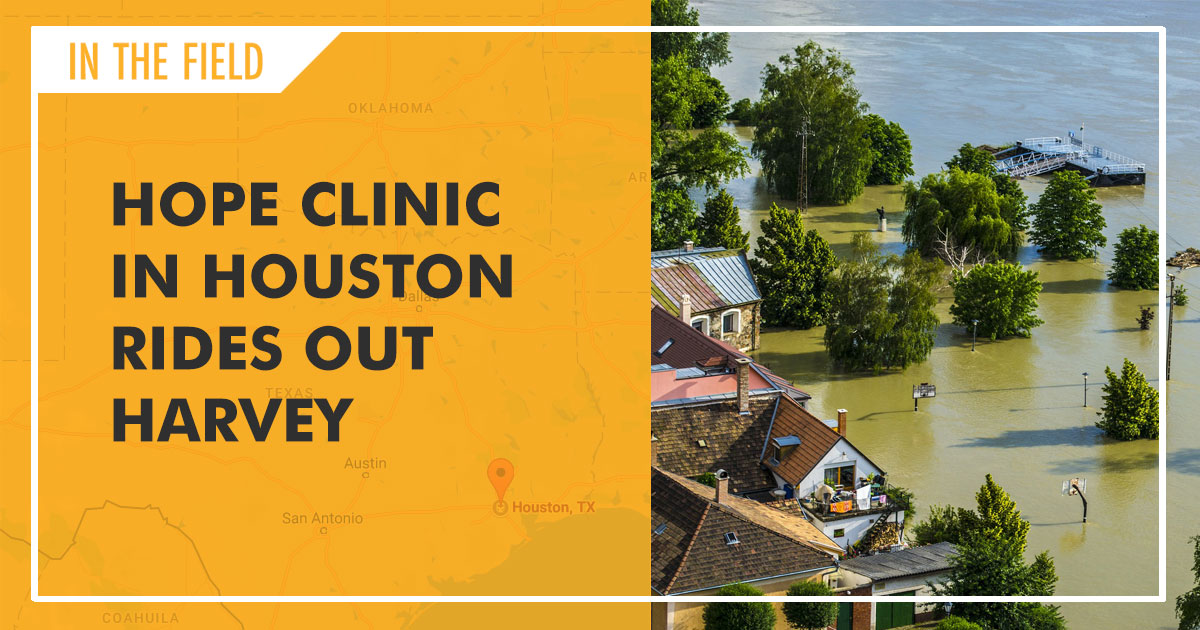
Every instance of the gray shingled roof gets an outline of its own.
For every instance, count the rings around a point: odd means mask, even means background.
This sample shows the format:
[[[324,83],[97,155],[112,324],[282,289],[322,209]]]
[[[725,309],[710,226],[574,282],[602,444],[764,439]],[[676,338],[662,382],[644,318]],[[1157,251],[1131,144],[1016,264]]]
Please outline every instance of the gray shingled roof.
[[[849,559],[841,562],[841,568],[864,576],[874,581],[892,579],[943,571],[950,568],[949,558],[955,554],[954,544],[947,542],[942,542],[937,544]]]

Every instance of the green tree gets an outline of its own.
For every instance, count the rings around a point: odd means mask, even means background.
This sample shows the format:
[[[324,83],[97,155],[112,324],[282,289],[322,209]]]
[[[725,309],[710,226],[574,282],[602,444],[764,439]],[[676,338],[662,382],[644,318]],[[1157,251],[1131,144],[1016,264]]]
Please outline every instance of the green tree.
[[[757,124],[757,105],[748,98],[743,98],[733,103],[727,116],[728,120],[735,121],[742,125],[748,125],[752,126]]]
[[[776,618],[773,606],[768,602],[710,602],[704,606],[703,617],[705,630],[773,630]],[[720,587],[715,596],[762,596],[763,592],[747,584],[737,583]]]
[[[706,247],[723,247],[729,249],[747,249],[749,245],[749,233],[741,229],[739,209],[734,205],[734,198],[725,189],[721,189],[714,195],[709,197],[706,201],[703,213],[699,216],[699,243]]]
[[[988,474],[976,497],[976,510],[947,506],[932,505],[929,517],[912,528],[913,539],[920,545],[948,542],[961,545],[976,537],[1009,540],[1018,546],[1022,553],[1025,549],[1029,523],[1023,519],[1013,500]]]
[[[761,224],[761,234],[756,241],[755,257],[750,262],[763,297],[762,310],[764,322],[770,325],[810,328],[823,322],[830,305],[829,278],[836,264],[836,258],[828,243],[814,230],[805,231],[799,211],[787,209],[772,203],[768,217]]]
[[[1012,335],[1030,337],[1031,329],[1045,322],[1034,315],[1042,287],[1037,271],[1026,271],[1020,265],[1003,261],[976,265],[964,274],[956,271],[950,283],[954,293],[954,302],[950,308],[954,324],[963,326],[969,333],[974,331],[974,321],[978,320],[978,333],[993,340]]]
[[[797,193],[797,178],[801,163],[802,133],[807,130],[806,176],[809,199],[816,203],[845,204],[862,193],[871,165],[871,153],[864,105],[853,82],[854,69],[833,49],[827,50],[810,41],[795,49],[793,54],[780,56],[779,65],[767,64],[764,71],[752,152],[760,158],[763,178],[783,198],[794,199]]]
[[[866,115],[868,128],[867,135],[870,144],[871,166],[866,181],[867,185],[898,184],[907,177],[914,174],[911,153],[911,143],[906,133],[898,123],[890,122],[875,114]]]
[[[704,91],[706,98],[696,103],[692,113],[692,128],[701,129],[718,126],[724,122],[729,110],[729,98],[728,94],[719,80],[711,76],[707,76],[702,79],[707,85]]]
[[[1176,600],[1176,615],[1180,621],[1178,630],[1200,630],[1200,536],[1194,536],[1190,540],[1194,546],[1193,553],[1193,573],[1195,577],[1195,586],[1189,591],[1178,596]]]
[[[1022,243],[1020,227],[1024,222],[1022,201],[1013,197],[1000,195],[992,178],[988,175],[955,169],[929,174],[917,183],[906,182],[903,191],[906,213],[902,227],[902,236],[908,245],[926,257],[937,256],[960,264],[1013,257]]]
[[[1157,289],[1159,272],[1158,245],[1158,233],[1142,225],[1122,230],[1114,249],[1114,263],[1108,274],[1109,280],[1116,286],[1128,289]]]
[[[993,480],[991,474],[986,474],[985,482],[976,495],[977,505],[977,531],[981,536],[997,540],[1011,541],[1017,545],[1020,552],[1024,552],[1030,524],[1021,517],[1021,513],[1007,492]]]
[[[832,599],[827,602],[785,602],[782,607],[785,618],[791,627],[806,630],[823,630],[836,622],[838,610],[838,603]],[[831,597],[835,594],[827,585],[819,581],[799,581],[790,585],[787,591],[787,596],[798,597]]]
[[[994,156],[985,149],[973,146],[969,143],[964,143],[960,148],[958,153],[945,163],[947,170],[957,169],[966,172],[982,174],[990,177],[997,173]]]
[[[876,372],[893,367],[905,368],[910,364],[923,362],[933,348],[938,322],[934,309],[937,301],[934,289],[943,272],[940,261],[924,261],[914,251],[904,256],[884,256],[866,233],[857,233],[854,238],[854,253],[849,261],[842,262],[830,282],[831,301],[827,318],[824,340],[829,356],[850,370],[870,369]]]
[[[1173,301],[1175,306],[1185,306],[1189,303],[1189,298],[1187,294],[1187,288],[1180,286],[1175,288],[1174,292]]]
[[[930,514],[926,519],[912,526],[910,533],[913,541],[918,545],[927,545],[942,542],[951,542],[956,544],[965,538],[968,532],[977,530],[977,516],[974,511],[962,508],[950,506],[932,505],[930,509]]]
[[[716,65],[724,65],[732,59],[728,48],[729,34],[725,32],[715,33],[680,32],[653,32],[651,36],[651,61],[659,61],[675,56],[680,56],[695,68],[706,68]],[[699,26],[699,11],[690,7],[688,0],[651,0],[651,26]]]
[[[681,211],[685,204],[695,216],[695,204],[685,203],[675,191],[697,186],[715,188],[724,181],[748,173],[747,152],[732,135],[714,127],[726,116],[729,98],[721,83],[710,75],[710,66],[728,63],[728,33],[663,32],[651,34],[651,178],[658,186],[651,201],[653,222],[657,217],[667,233],[676,228],[687,231],[689,216]],[[658,26],[694,26],[699,24],[698,12],[689,6],[687,0],[653,0],[651,4],[652,24]]]
[[[985,149],[966,143],[961,146],[958,153],[945,163],[947,170],[957,169],[962,171],[980,174],[991,178],[996,187],[997,194],[1005,200],[1006,220],[1015,230],[1020,231],[1027,229],[1027,198],[1016,180],[1006,174],[997,172],[996,163],[993,155]]]
[[[1040,251],[1049,257],[1072,260],[1078,260],[1093,256],[1096,249],[1107,244],[1102,230],[1106,225],[1101,205],[1095,201],[1095,191],[1079,173],[1074,171],[1060,171],[1055,174],[1038,200],[1030,209],[1033,215],[1031,241],[1040,246]]]
[[[934,630],[983,630],[985,629],[981,626],[956,616],[948,616],[940,621]]]
[[[889,485],[886,490],[886,494],[889,502],[898,505],[904,509],[906,522],[911,522],[915,516],[917,503],[915,494],[909,489],[894,485]]]
[[[662,250],[682,247],[684,241],[689,240],[695,241],[699,238],[696,226],[697,217],[694,203],[680,185],[660,182],[653,182],[651,188],[651,244],[653,250]]]
[[[990,537],[977,533],[956,546],[956,554],[950,558],[951,566],[947,582],[933,587],[937,595],[952,596],[1051,596],[1054,589],[1053,561],[1043,553],[1035,563],[1026,566],[1022,554],[1023,545],[1009,539]],[[954,615],[992,630],[1022,630],[1064,628],[1064,623],[1056,608],[1039,604],[1021,603],[1013,604],[1003,603],[959,602],[954,605]]]
[[[1157,439],[1159,432],[1159,419],[1158,410],[1159,392],[1149,385],[1145,377],[1130,360],[1125,359],[1120,377],[1106,366],[1105,371],[1108,381],[1103,387],[1104,397],[1104,407],[1098,414],[1102,419],[1096,423],[1109,437],[1125,441],[1139,439]]]

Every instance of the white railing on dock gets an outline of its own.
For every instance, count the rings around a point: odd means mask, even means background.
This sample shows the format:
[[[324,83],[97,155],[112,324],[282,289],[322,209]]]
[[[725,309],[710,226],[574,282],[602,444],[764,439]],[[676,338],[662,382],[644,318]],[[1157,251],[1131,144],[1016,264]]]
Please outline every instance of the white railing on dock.
[[[1136,161],[1131,158],[1085,142],[1080,138],[1072,136],[1065,140],[1061,137],[1037,137],[1025,139],[1018,144],[1023,147],[1046,154],[1066,155],[1075,158],[1082,158],[1085,163],[1088,157],[1102,158],[1112,164],[1096,165],[1096,172],[1108,174],[1145,172],[1146,164]],[[998,170],[1005,171],[1014,167],[1018,163],[998,164]]]

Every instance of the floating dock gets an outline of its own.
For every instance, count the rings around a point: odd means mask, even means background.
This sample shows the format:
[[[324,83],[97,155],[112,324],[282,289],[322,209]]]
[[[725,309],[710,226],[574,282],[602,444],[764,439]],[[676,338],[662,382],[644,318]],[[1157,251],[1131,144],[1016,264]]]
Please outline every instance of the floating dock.
[[[1018,178],[1048,173],[1066,169],[1078,171],[1094,186],[1145,185],[1146,165],[1133,159],[1085,142],[1080,138],[1070,135],[1066,137],[1044,137],[1028,138],[1018,142],[1013,146],[995,153],[997,171]]]

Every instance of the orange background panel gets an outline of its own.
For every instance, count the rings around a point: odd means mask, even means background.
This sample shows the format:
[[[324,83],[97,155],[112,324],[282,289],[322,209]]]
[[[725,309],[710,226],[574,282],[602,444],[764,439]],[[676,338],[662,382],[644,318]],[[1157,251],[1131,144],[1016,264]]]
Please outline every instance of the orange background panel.
[[[648,387],[643,370],[648,331],[645,256],[648,245],[648,36],[640,34],[343,34],[281,95],[48,95],[40,98],[40,478],[41,594],[91,595],[307,595],[644,594],[649,502],[644,444]],[[207,3],[202,10],[126,3],[45,3],[4,6],[0,175],[6,182],[0,294],[0,530],[0,620],[22,627],[85,627],[161,619],[193,627],[461,627],[477,623],[505,627],[554,625],[568,615],[578,627],[643,624],[648,606],[293,604],[33,604],[28,601],[29,348],[28,137],[28,26],[32,24],[491,24],[645,23],[645,5],[630,2],[405,4],[352,2],[253,10],[240,3]],[[208,300],[201,296],[204,253],[356,255],[355,253],[513,257],[513,298],[469,299],[465,290],[444,300],[285,297]],[[187,397],[198,413],[203,397],[267,399],[294,396],[355,399],[336,444],[324,441],[319,417],[313,443],[284,443],[282,417],[265,443],[252,442],[243,422],[234,422],[238,443],[113,443],[110,399],[152,397],[159,415],[170,397]],[[500,182],[502,195],[484,205],[501,213],[500,226],[312,227],[299,215],[300,195],[314,181],[355,182],[359,208],[369,208],[371,182]],[[111,369],[112,325],[279,326],[283,365],[274,371],[127,372]],[[249,227],[246,211],[231,215],[227,226],[111,225],[111,182],[154,182],[157,191],[179,181],[278,181],[278,227]],[[303,359],[304,336],[326,323],[343,327],[434,326],[423,369],[317,371]],[[116,253],[179,254],[180,298],[113,299],[111,257]],[[516,466],[507,504],[562,503],[573,513],[495,513],[486,464],[501,456]],[[285,514],[354,514],[349,525],[287,524]],[[386,460],[386,468],[346,468],[346,460]],[[594,502],[595,513],[581,513],[580,501]]]

